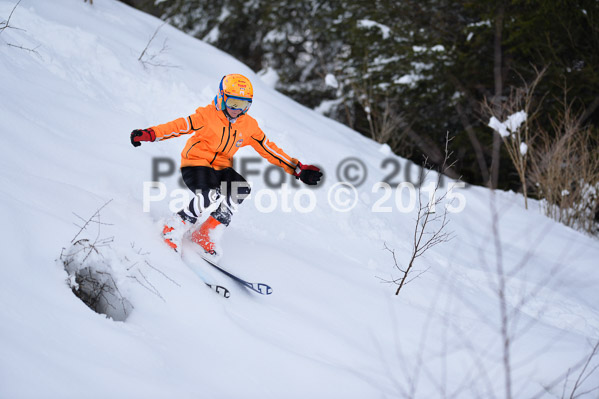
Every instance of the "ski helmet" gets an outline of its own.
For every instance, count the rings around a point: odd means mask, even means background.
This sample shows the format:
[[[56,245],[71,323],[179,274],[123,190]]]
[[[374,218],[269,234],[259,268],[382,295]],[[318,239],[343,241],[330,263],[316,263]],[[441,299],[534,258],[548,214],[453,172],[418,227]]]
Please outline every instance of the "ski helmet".
[[[249,79],[241,74],[230,74],[224,76],[221,80],[219,87],[219,93],[215,101],[222,111],[226,113],[227,108],[234,110],[242,110],[241,114],[245,114],[249,109],[251,105],[253,97],[253,88]]]

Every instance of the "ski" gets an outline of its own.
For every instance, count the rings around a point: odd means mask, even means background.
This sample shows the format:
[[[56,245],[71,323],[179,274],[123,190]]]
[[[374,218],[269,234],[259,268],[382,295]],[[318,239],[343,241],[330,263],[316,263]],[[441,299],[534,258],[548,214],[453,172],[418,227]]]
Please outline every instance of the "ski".
[[[264,295],[268,295],[272,294],[272,289],[269,285],[262,283],[255,283],[249,282],[233,274],[222,268],[216,263],[206,255],[202,255],[202,259],[203,259],[209,264],[221,272],[239,283],[252,290],[260,294]]]
[[[206,285],[207,286],[213,290],[218,294],[224,297],[224,298],[228,298],[230,297],[230,293],[228,289],[220,285],[214,285],[204,281],[204,282]]]
[[[225,287],[217,284],[213,284],[198,268],[194,266],[195,267],[190,267],[195,274],[203,281],[205,285],[212,289],[213,291],[222,296],[225,298],[229,298],[230,296],[230,291]]]

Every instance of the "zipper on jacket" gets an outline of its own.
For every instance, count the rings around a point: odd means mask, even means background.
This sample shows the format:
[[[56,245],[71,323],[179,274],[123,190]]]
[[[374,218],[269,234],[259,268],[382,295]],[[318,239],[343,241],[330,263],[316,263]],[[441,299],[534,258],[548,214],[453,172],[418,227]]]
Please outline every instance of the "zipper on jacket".
[[[233,139],[231,143],[231,147],[227,150],[228,145],[231,140],[231,135],[230,133],[232,125],[230,121],[229,121],[227,141],[226,141],[224,146],[220,153],[224,155],[229,153],[233,147],[234,144],[237,137],[237,130],[234,131]],[[210,160],[210,164],[211,166],[216,159],[219,153],[218,149],[222,143],[224,139],[224,133],[226,128],[224,126],[223,128],[223,133],[221,137],[221,141],[217,147],[217,151],[216,152],[211,162]],[[229,159],[231,159],[230,156]]]
[[[217,151],[216,151],[214,156],[211,162],[210,161],[210,165],[212,165],[214,161],[215,161],[217,157],[219,152],[218,149],[222,143],[224,139],[224,135],[226,128],[227,127],[223,127],[223,132],[221,137],[221,141],[217,147]],[[224,154],[230,140],[230,136],[231,122],[229,121],[228,133],[228,137],[224,147],[222,151],[219,151]]]
[[[228,137],[224,147],[222,151],[220,152],[224,154],[230,140],[230,134],[231,126],[231,122],[229,121],[228,133]]]
[[[237,135],[237,131],[235,130],[233,137],[233,140],[232,140],[230,149],[227,151],[227,155],[230,152],[234,145],[236,140]]]
[[[201,142],[201,140],[198,140],[197,142],[190,146],[190,147],[187,151],[185,157],[188,158],[188,155],[191,150],[193,147]]]

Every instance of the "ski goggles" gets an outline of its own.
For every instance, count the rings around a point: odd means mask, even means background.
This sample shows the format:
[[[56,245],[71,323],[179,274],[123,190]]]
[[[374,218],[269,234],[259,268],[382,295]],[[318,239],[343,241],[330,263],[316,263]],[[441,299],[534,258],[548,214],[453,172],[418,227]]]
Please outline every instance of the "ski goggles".
[[[252,104],[252,100],[246,98],[229,96],[225,95],[225,104],[228,108],[236,111],[239,110],[246,111]]]
[[[252,100],[250,99],[225,95],[224,100],[225,98],[225,104],[228,109],[235,110],[241,110],[246,111],[250,106],[252,102]]]

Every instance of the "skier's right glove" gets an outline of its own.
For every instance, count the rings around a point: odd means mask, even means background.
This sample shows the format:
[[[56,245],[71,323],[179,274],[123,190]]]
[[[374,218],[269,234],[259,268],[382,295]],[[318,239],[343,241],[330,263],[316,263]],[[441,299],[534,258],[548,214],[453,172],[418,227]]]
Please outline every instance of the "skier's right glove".
[[[155,133],[151,127],[147,129],[139,130],[140,129],[133,130],[130,135],[131,143],[135,148],[141,145],[141,141],[155,141],[156,137]]]
[[[311,185],[316,185],[319,181],[322,176],[322,173],[318,167],[311,165],[305,165],[298,162],[297,168],[299,168],[299,172],[296,171],[293,175],[298,179],[299,179],[306,184]]]

